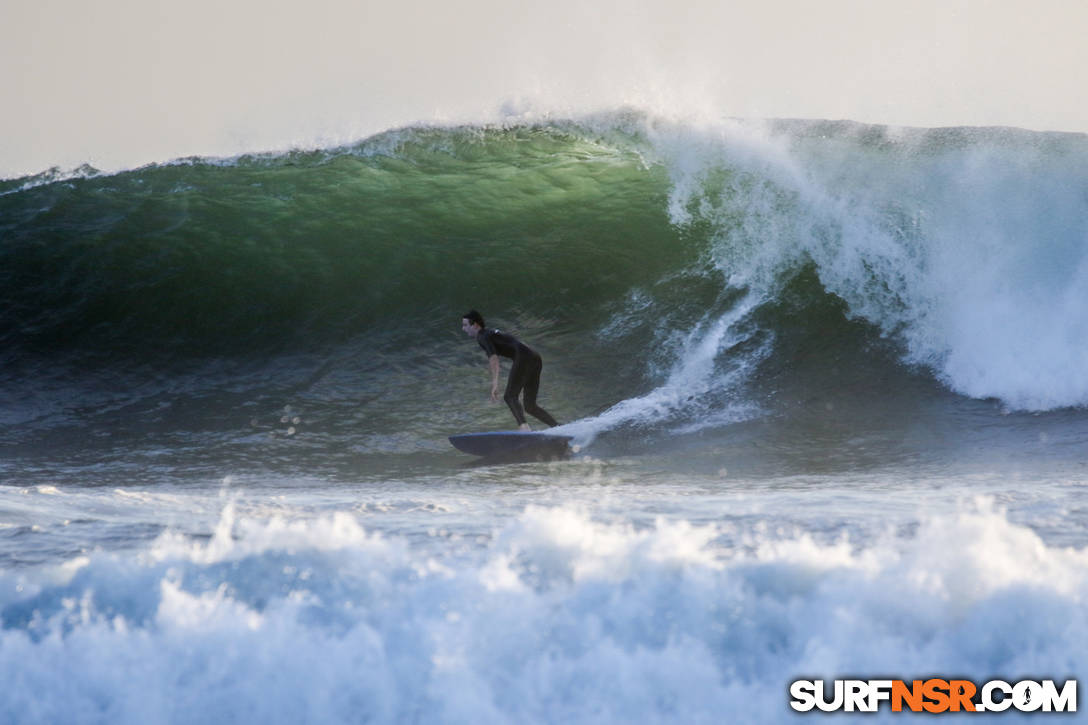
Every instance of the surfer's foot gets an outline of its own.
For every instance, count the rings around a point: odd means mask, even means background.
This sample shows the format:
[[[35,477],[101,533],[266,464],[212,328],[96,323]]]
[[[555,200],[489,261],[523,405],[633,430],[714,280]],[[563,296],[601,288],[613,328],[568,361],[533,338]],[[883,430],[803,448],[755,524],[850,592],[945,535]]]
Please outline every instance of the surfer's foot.
[[[520,431],[531,432],[531,428],[530,427],[527,423],[519,425],[519,429]]]

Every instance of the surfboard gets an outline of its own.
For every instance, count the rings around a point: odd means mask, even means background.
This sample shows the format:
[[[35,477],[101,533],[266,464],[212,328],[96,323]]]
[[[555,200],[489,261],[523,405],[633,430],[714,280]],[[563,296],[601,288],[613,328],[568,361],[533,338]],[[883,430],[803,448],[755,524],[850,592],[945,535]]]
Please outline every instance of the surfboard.
[[[463,452],[482,457],[554,458],[569,455],[571,436],[559,435],[540,432],[512,431],[500,431],[462,434],[450,436],[449,440],[454,447]]]

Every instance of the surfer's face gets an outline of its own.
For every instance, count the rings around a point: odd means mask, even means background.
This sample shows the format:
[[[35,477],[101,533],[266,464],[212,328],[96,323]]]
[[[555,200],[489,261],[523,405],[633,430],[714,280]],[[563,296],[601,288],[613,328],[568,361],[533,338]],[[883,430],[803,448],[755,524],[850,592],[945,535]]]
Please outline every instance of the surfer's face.
[[[462,329],[468,336],[472,337],[476,337],[479,331],[479,327],[474,323],[470,322],[467,318],[462,318]]]

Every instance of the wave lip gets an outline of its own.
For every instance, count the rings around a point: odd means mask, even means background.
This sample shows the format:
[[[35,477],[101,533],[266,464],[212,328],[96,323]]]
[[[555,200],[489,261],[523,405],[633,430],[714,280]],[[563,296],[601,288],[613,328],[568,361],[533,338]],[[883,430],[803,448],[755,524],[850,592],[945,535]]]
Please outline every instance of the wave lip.
[[[846,301],[849,316],[863,319],[906,345],[905,362],[928,366],[954,391],[976,398],[997,398],[1014,409],[1043,410],[1088,404],[1088,338],[1083,334],[1088,327],[1088,220],[1088,137],[1075,134],[1039,134],[1003,129],[895,129],[848,124],[780,122],[757,132],[735,133],[716,129],[674,128],[662,134],[672,181],[671,216],[678,225],[711,227],[713,258],[734,284],[751,285],[773,299],[798,269],[811,264],[826,291]]]

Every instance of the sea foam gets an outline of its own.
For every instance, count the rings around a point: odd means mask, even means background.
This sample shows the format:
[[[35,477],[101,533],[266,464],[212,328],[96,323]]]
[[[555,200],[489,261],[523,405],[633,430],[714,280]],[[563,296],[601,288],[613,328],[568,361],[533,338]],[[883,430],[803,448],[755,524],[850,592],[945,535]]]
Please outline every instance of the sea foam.
[[[802,676],[955,674],[976,678],[1073,677],[1088,669],[1088,627],[1082,614],[1088,592],[1088,550],[1052,547],[984,501],[924,518],[912,534],[891,531],[867,543],[721,524],[703,526],[662,518],[649,526],[596,518],[577,508],[530,506],[469,549],[418,546],[405,539],[368,533],[356,517],[343,513],[304,521],[239,518],[228,504],[213,537],[204,541],[167,533],[135,555],[96,553],[59,569],[0,574],[0,677],[0,719],[19,723],[272,722],[708,722],[724,716],[745,723],[789,720],[787,682]]]
[[[679,226],[708,221],[717,228],[712,256],[731,284],[775,296],[783,279],[811,262],[826,289],[846,301],[851,312],[906,343],[906,360],[931,367],[952,390],[975,398],[998,398],[1013,409],[1045,410],[1088,403],[1088,236],[1088,203],[1082,191],[1088,186],[1088,141],[1084,136],[1034,134],[1003,129],[911,130],[841,124],[730,124],[652,123],[648,135],[672,176],[669,214]]]

